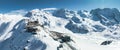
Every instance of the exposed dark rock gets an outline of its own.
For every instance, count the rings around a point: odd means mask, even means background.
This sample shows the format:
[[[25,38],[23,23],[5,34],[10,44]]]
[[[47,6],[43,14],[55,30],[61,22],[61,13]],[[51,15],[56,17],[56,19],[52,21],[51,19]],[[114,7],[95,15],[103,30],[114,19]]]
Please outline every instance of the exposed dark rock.
[[[108,45],[112,43],[112,41],[110,39],[109,41],[105,41],[100,44],[102,45]]]

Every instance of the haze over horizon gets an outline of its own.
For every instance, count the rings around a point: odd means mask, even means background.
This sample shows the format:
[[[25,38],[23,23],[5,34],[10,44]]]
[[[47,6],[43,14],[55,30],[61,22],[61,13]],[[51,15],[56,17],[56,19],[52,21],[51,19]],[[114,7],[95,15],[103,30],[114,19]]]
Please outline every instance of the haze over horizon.
[[[89,10],[97,8],[115,8],[120,9],[119,5],[120,3],[119,4],[120,0],[0,0],[0,13],[4,13],[9,12],[15,10],[22,10],[20,9],[27,10],[31,10],[37,8],[41,8],[39,9],[44,8],[64,8],[72,10]]]

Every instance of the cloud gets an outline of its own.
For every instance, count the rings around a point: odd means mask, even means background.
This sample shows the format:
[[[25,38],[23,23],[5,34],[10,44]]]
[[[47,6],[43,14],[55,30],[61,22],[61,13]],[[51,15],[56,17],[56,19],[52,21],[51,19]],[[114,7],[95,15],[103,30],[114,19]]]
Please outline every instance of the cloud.
[[[21,9],[19,10],[14,10],[7,13],[4,14],[13,15],[25,15],[28,11]]]
[[[57,8],[46,8],[42,9],[42,11],[49,10],[57,10]]]

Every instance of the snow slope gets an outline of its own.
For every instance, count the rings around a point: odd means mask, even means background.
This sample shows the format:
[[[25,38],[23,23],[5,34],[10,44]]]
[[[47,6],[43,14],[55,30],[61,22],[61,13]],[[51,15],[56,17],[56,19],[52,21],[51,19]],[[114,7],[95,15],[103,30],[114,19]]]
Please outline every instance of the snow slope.
[[[85,10],[75,11],[65,9],[47,8],[45,9],[34,9],[30,11],[24,15],[8,14],[0,14],[0,50],[120,50],[120,30],[120,11],[115,8],[106,8],[102,9],[98,8],[99,9],[94,9],[89,12]],[[38,34],[32,34],[32,32],[26,32],[25,28],[28,21],[27,20],[31,21],[35,21],[37,20],[41,26],[40,26],[35,27],[41,30],[36,32]],[[71,36],[69,37],[73,40],[72,41],[63,43],[59,42],[61,41],[59,38],[57,42],[54,38],[55,38],[58,36],[53,34],[58,34],[60,37],[60,33],[62,33],[64,35]],[[107,45],[101,45],[101,43],[105,41],[109,41],[109,40],[113,42]],[[63,47],[60,48],[61,44]]]

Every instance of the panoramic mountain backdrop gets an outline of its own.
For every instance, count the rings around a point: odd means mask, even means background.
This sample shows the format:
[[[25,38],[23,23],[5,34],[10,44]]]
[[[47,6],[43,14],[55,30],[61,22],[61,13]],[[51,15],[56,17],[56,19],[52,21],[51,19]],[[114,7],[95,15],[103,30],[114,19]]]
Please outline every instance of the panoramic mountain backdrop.
[[[85,10],[74,11],[72,10],[64,9],[50,8],[46,8],[44,9],[34,9],[30,11],[21,11],[2,14],[1,12],[0,17],[0,50],[120,50],[120,12],[117,8],[102,8],[104,9],[99,8],[93,9],[89,11]]]

